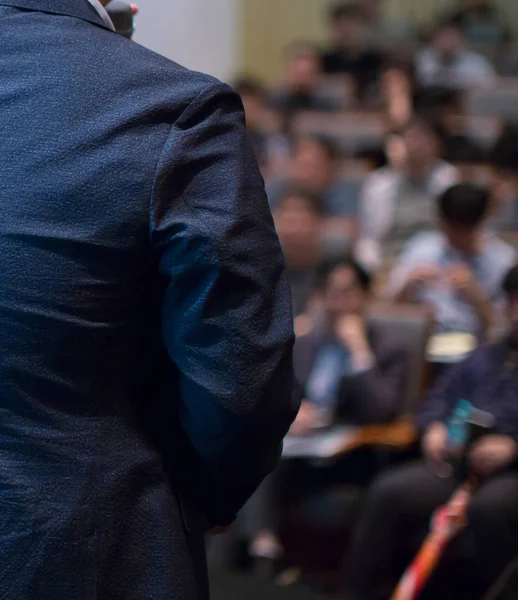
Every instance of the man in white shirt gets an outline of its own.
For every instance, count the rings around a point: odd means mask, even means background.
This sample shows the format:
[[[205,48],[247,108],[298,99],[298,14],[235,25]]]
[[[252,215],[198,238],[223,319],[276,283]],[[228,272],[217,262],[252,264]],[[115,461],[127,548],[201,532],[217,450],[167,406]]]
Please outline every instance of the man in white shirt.
[[[422,50],[416,57],[416,73],[418,82],[423,86],[439,86],[464,90],[474,88],[490,88],[496,83],[496,73],[494,68],[485,57],[467,49],[464,34],[460,25],[450,22],[440,24],[436,32],[431,46]]]
[[[435,131],[425,122],[414,118],[404,126],[392,140],[396,146],[393,153],[390,149],[391,165],[375,171],[368,176],[364,184],[360,202],[360,233],[356,251],[357,258],[366,266],[372,269],[377,268],[384,262],[397,256],[408,239],[417,232],[432,227],[435,221],[435,200],[443,191],[457,181],[459,176],[455,167],[439,159],[439,142]]]

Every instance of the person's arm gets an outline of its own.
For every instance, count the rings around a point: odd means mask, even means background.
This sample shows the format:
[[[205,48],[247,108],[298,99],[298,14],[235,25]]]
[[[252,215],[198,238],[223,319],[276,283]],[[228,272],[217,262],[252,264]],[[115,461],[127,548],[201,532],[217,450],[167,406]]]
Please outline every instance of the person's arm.
[[[228,524],[262,480],[276,465],[281,453],[282,441],[300,405],[295,390],[292,365],[293,328],[290,296],[284,262],[265,195],[263,182],[246,133],[243,110],[239,97],[223,84],[213,83],[193,100],[172,125],[158,164],[150,217],[151,240],[163,284],[162,335],[166,350],[179,375],[179,422],[196,457],[200,472],[191,474],[207,506],[209,525]]]
[[[387,423],[397,417],[404,399],[404,385],[405,379],[408,375],[408,356],[404,350],[396,350],[379,362],[374,357],[372,353],[370,361],[365,358],[358,357],[356,361],[358,368],[349,376],[342,380],[339,393],[337,415],[346,418],[354,417],[359,423],[366,424]],[[353,368],[355,363],[353,356]]]

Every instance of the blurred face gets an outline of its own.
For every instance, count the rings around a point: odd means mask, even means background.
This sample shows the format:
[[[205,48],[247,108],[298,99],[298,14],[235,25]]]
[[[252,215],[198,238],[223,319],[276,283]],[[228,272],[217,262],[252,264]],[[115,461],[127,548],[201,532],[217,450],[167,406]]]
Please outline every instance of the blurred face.
[[[362,289],[357,280],[354,271],[346,266],[335,268],[328,278],[326,288],[324,292],[324,304],[326,312],[331,319],[335,319],[348,314],[362,314],[369,295]]]
[[[508,299],[508,316],[510,324],[511,330],[511,336],[515,342],[518,342],[518,292],[510,295]]]
[[[308,92],[312,90],[317,83],[320,72],[319,60],[316,53],[307,52],[297,55],[288,60],[286,67],[286,80],[289,87],[295,91]]]
[[[467,254],[474,254],[478,251],[482,230],[482,226],[466,228],[461,228],[441,220],[440,227],[451,246],[462,253]]]
[[[346,49],[356,47],[361,43],[363,35],[363,24],[359,19],[351,16],[344,16],[333,21],[330,26],[330,36],[333,46]]]
[[[405,151],[404,153],[410,165],[414,164],[419,165],[437,159],[438,155],[438,143],[433,134],[415,123],[405,131],[402,137],[404,144]]]
[[[294,196],[289,198],[284,199],[281,206],[276,210],[274,214],[276,229],[288,263],[292,262],[292,257],[296,257],[297,253],[306,250],[319,242],[321,227],[321,218],[308,204],[307,200]]]
[[[320,144],[313,140],[299,140],[295,146],[293,155],[291,173],[293,181],[302,189],[311,193],[319,194],[325,191],[331,184],[334,178],[334,163]]]
[[[251,129],[256,129],[260,127],[262,123],[264,112],[264,105],[263,98],[260,96],[252,94],[242,94],[242,99],[246,116],[247,126]]]
[[[451,27],[440,30],[436,35],[434,41],[434,46],[437,52],[443,56],[448,58],[456,56],[464,47],[464,42],[462,34],[457,28]]]

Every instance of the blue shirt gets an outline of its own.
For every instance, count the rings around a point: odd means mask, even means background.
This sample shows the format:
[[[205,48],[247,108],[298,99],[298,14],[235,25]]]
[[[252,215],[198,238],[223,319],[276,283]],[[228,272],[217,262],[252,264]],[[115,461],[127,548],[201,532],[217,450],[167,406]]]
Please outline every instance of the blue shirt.
[[[338,342],[330,339],[328,342],[321,346],[318,352],[306,386],[306,391],[308,399],[320,409],[334,409],[336,406],[339,387],[341,379],[349,374],[350,370],[350,353],[343,345]]]
[[[434,266],[441,271],[457,263],[464,264],[472,271],[481,287],[496,306],[503,306],[504,300],[501,286],[503,279],[508,271],[516,262],[516,252],[511,246],[494,236],[488,236],[481,253],[474,257],[467,257],[450,246],[442,232],[424,232],[416,235],[408,242],[390,278],[389,285],[389,295],[397,295],[405,285],[411,272],[422,266]],[[473,307],[465,297],[442,278],[438,280],[419,285],[415,289],[413,299],[418,302],[433,307],[438,332],[465,332],[478,336],[481,332],[481,324]]]

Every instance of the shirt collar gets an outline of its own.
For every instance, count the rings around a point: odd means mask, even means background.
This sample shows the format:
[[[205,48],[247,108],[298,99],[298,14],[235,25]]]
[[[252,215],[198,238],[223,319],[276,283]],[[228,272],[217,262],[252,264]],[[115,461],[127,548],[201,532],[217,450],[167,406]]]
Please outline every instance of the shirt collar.
[[[99,0],[87,0],[94,8],[96,10],[106,26],[113,31],[115,31],[115,28],[111,19],[108,13],[104,7]]]

